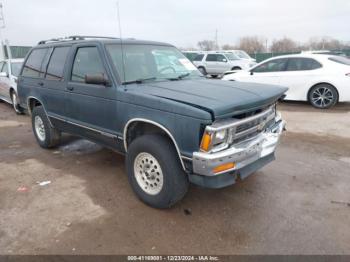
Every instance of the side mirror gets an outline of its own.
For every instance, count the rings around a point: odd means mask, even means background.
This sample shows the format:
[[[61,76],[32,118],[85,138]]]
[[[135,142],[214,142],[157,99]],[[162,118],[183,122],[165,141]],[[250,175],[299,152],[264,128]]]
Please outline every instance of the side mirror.
[[[89,74],[85,75],[85,83],[88,84],[102,85],[106,86],[110,86],[111,84],[107,77],[102,73],[98,74]]]
[[[254,75],[254,72],[252,71],[250,71],[250,75]]]
[[[8,77],[8,74],[5,72],[0,72],[0,77]]]

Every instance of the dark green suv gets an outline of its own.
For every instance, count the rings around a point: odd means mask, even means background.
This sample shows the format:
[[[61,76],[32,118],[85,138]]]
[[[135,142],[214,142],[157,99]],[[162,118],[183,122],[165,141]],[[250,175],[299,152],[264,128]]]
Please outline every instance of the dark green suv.
[[[96,142],[126,155],[127,174],[132,188],[140,199],[153,207],[166,208],[180,200],[186,193],[190,182],[204,187],[219,188],[234,184],[237,179],[243,179],[272,160],[277,143],[284,127],[284,123],[276,110],[276,103],[287,89],[276,86],[212,80],[206,79],[184,55],[172,45],[156,42],[96,37],[73,36],[68,38],[50,40],[41,42],[29,52],[26,58],[18,80],[18,90],[21,106],[31,114],[34,135],[42,148],[50,148],[59,144],[61,132],[74,134]]]

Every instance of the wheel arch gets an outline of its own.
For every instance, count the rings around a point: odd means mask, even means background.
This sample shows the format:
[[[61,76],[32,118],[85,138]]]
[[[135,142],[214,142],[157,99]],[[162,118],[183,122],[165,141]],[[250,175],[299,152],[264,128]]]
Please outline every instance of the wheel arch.
[[[309,97],[311,90],[315,87],[319,85],[324,85],[322,84],[331,86],[336,90],[338,97],[337,103],[338,101],[339,103],[339,92],[335,85],[334,85],[331,83],[326,81],[322,81],[324,82],[321,82],[314,84],[308,89],[306,97],[306,101],[309,101]]]
[[[13,92],[16,92],[15,88],[12,86],[9,88],[9,94],[11,98]]]
[[[142,118],[133,118],[126,123],[123,131],[124,147],[126,153],[127,151],[129,142],[130,144],[133,138],[134,139],[140,135],[136,135],[135,137],[130,133],[130,129],[132,131],[131,127],[135,127],[139,125],[152,127],[159,130],[169,138],[173,145],[174,146],[183,169],[184,170],[186,170],[185,165],[182,158],[180,150],[176,141],[174,137],[168,129],[162,125],[154,121]]]
[[[36,98],[38,97],[29,96],[27,99],[27,106],[29,114],[31,114],[35,106],[41,106],[39,105],[43,106],[43,104],[40,99]]]

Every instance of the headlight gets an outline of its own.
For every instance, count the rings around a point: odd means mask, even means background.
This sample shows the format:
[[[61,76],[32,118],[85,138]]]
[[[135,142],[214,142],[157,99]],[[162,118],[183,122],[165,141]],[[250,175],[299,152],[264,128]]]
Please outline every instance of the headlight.
[[[205,132],[202,139],[201,146],[200,145],[201,150],[207,152],[215,148],[215,150],[220,150],[224,149],[228,147],[231,135],[230,134],[230,129],[226,129],[215,132],[210,132],[212,133],[205,131]]]

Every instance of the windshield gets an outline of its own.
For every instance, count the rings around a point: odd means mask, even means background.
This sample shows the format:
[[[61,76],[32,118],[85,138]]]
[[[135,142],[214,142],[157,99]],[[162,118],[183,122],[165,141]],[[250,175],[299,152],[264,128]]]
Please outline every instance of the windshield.
[[[231,53],[225,53],[225,55],[228,59],[232,61],[233,60],[238,60],[239,59],[235,54]]]
[[[12,75],[16,76],[17,77],[18,77],[22,64],[22,62],[12,62],[11,65],[11,69]]]
[[[185,77],[198,77],[202,75],[193,64],[179,51],[175,48],[170,46],[152,45],[129,44],[125,45],[121,48],[121,44],[112,44],[107,45],[107,49],[123,83],[142,80],[154,81],[167,79],[170,80],[181,79]],[[123,59],[124,61],[124,67],[123,64]]]
[[[239,58],[244,59],[251,59],[251,58],[246,52],[239,50],[237,51],[235,51],[235,53]]]

